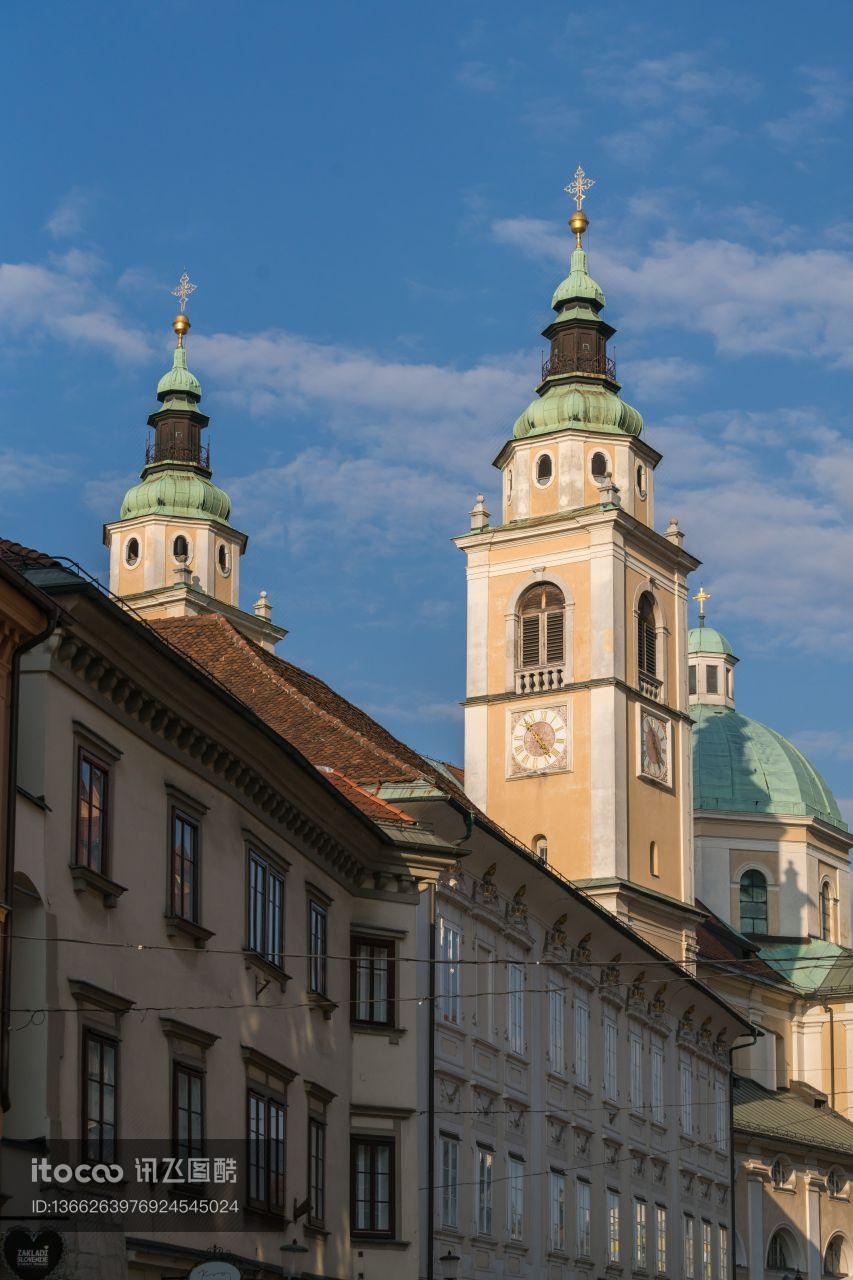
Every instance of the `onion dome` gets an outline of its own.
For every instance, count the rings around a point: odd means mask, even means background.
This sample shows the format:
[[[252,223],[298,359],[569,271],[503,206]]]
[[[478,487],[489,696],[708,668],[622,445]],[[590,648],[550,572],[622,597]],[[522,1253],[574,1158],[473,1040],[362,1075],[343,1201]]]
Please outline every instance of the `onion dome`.
[[[177,396],[190,399],[197,403],[202,397],[202,389],[199,380],[188,370],[186,356],[186,348],[181,344],[175,348],[172,367],[159,380],[157,388],[157,397],[162,403]]]
[[[814,817],[843,830],[847,829],[832,791],[819,772],[795,745],[774,730],[730,708],[697,702],[689,708],[693,723],[693,769],[694,809]]]
[[[688,654],[696,654],[703,653],[734,656],[734,651],[725,637],[716,629],[702,625],[688,630]]]
[[[518,438],[561,430],[576,429],[639,437],[643,427],[643,419],[639,412],[607,388],[576,384],[550,386],[516,420],[513,430],[513,437]]]
[[[125,519],[142,515],[157,514],[185,518],[207,518],[227,522],[231,511],[229,495],[206,477],[188,469],[179,471],[170,468],[149,474],[127,492],[121,506],[120,518]]]
[[[552,297],[552,310],[561,311],[566,303],[576,300],[587,300],[596,302],[599,310],[605,306],[605,295],[600,286],[589,275],[587,254],[582,248],[576,247],[571,256],[570,273],[557,287]]]

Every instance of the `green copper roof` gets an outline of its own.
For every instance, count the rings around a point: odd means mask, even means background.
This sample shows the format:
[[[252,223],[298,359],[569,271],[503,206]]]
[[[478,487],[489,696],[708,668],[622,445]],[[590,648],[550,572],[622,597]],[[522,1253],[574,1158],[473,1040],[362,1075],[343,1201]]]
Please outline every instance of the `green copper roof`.
[[[520,438],[566,429],[589,430],[604,433],[639,436],[644,423],[639,412],[606,387],[579,382],[556,383],[548,387],[542,396],[533,401],[517,419],[513,429],[513,437]]]
[[[813,992],[819,990],[824,994],[853,991],[853,951],[838,944],[818,939],[811,939],[802,942],[768,943],[761,946],[760,957],[798,990]]]
[[[853,1123],[828,1107],[815,1107],[814,1102],[790,1092],[771,1091],[752,1080],[735,1077],[733,1093],[733,1123],[736,1131],[760,1136],[778,1143],[790,1142],[853,1156]],[[827,1090],[830,1081],[822,1080],[821,1088]]]
[[[702,653],[723,654],[734,657],[734,653],[727,639],[716,629],[705,626],[691,628],[688,633],[688,654]]]
[[[588,273],[587,253],[580,246],[572,252],[569,275],[558,286],[552,297],[552,309],[559,311],[563,303],[576,298],[588,299],[597,303],[602,308],[605,304],[605,296],[601,288]]]
[[[156,514],[186,518],[211,518],[227,522],[230,514],[230,500],[227,494],[208,479],[191,470],[176,467],[149,475],[127,492],[121,507],[120,518],[125,519],[141,515]]]
[[[157,398],[163,401],[174,393],[185,396],[189,395],[199,400],[202,394],[202,390],[200,382],[187,368],[185,347],[179,345],[174,352],[172,368],[160,379],[157,389]]]
[[[816,817],[843,830],[847,830],[831,790],[818,772],[797,748],[777,732],[729,708],[699,703],[689,707],[693,722],[693,773],[695,809],[747,813],[766,813]]]

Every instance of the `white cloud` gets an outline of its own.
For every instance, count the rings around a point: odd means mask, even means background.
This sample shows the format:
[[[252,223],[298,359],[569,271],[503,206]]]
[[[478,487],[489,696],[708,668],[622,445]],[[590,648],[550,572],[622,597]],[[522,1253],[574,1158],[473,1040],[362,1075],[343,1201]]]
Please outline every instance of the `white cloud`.
[[[503,77],[496,68],[482,61],[476,60],[470,60],[461,65],[457,71],[455,78],[458,84],[469,90],[479,93],[496,93],[501,86]]]
[[[827,127],[838,123],[847,113],[853,93],[853,86],[833,67],[808,67],[800,69],[800,75],[804,82],[803,91],[806,101],[804,105],[796,107],[779,118],[766,122],[764,128],[772,140],[780,146],[788,148],[825,141],[831,136],[827,131]]]
[[[85,218],[90,202],[90,196],[79,188],[74,188],[63,197],[46,222],[45,228],[54,239],[66,239],[77,235],[83,230]]]
[[[35,487],[39,490],[64,484],[70,480],[73,474],[73,459],[52,458],[48,459],[41,455],[35,455],[22,452],[18,449],[5,449],[0,449],[0,494],[10,494],[29,491]]]
[[[626,396],[629,401],[633,398],[658,402],[677,399],[686,388],[693,386],[703,378],[707,371],[700,365],[677,356],[643,359],[631,359],[620,361],[617,367],[617,374],[625,389]]]
[[[853,760],[853,732],[847,730],[826,728],[828,729],[803,729],[790,735],[795,743],[805,755],[846,761]]]

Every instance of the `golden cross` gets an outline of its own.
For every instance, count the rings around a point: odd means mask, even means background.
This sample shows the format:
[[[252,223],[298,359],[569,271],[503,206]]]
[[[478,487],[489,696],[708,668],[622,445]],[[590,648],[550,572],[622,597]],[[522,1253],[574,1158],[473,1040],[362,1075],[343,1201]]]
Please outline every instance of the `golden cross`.
[[[176,288],[170,292],[180,300],[180,313],[183,314],[186,309],[187,298],[196,291],[198,286],[190,282],[188,274],[184,271]]]
[[[582,210],[582,205],[587,193],[591,186],[595,185],[595,181],[587,177],[583,168],[579,165],[574,175],[573,181],[564,188],[565,192],[574,198],[578,210]]]
[[[693,598],[699,605],[699,619],[704,622],[705,616],[705,612],[704,608],[705,602],[711,598],[711,595],[705,591],[704,587],[700,585],[699,591]]]

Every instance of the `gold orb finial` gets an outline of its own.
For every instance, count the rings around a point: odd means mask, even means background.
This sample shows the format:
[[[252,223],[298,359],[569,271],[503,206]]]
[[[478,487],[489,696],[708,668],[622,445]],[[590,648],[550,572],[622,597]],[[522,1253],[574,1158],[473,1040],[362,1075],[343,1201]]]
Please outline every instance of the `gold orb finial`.
[[[191,326],[186,311],[186,305],[188,297],[195,292],[198,286],[190,281],[188,273],[184,270],[176,288],[171,291],[172,295],[178,298],[180,302],[180,310],[173,322],[173,329],[178,337],[178,347],[182,347],[184,336]]]
[[[172,323],[172,327],[178,338],[178,347],[183,346],[183,338],[191,326],[189,318],[184,312],[180,312],[174,319]]]
[[[582,236],[589,225],[589,221],[582,207],[588,191],[595,184],[595,180],[588,178],[582,166],[578,165],[572,181],[564,189],[567,194],[574,198],[576,207],[569,221],[569,225],[572,231],[576,236],[577,246],[581,248]]]

